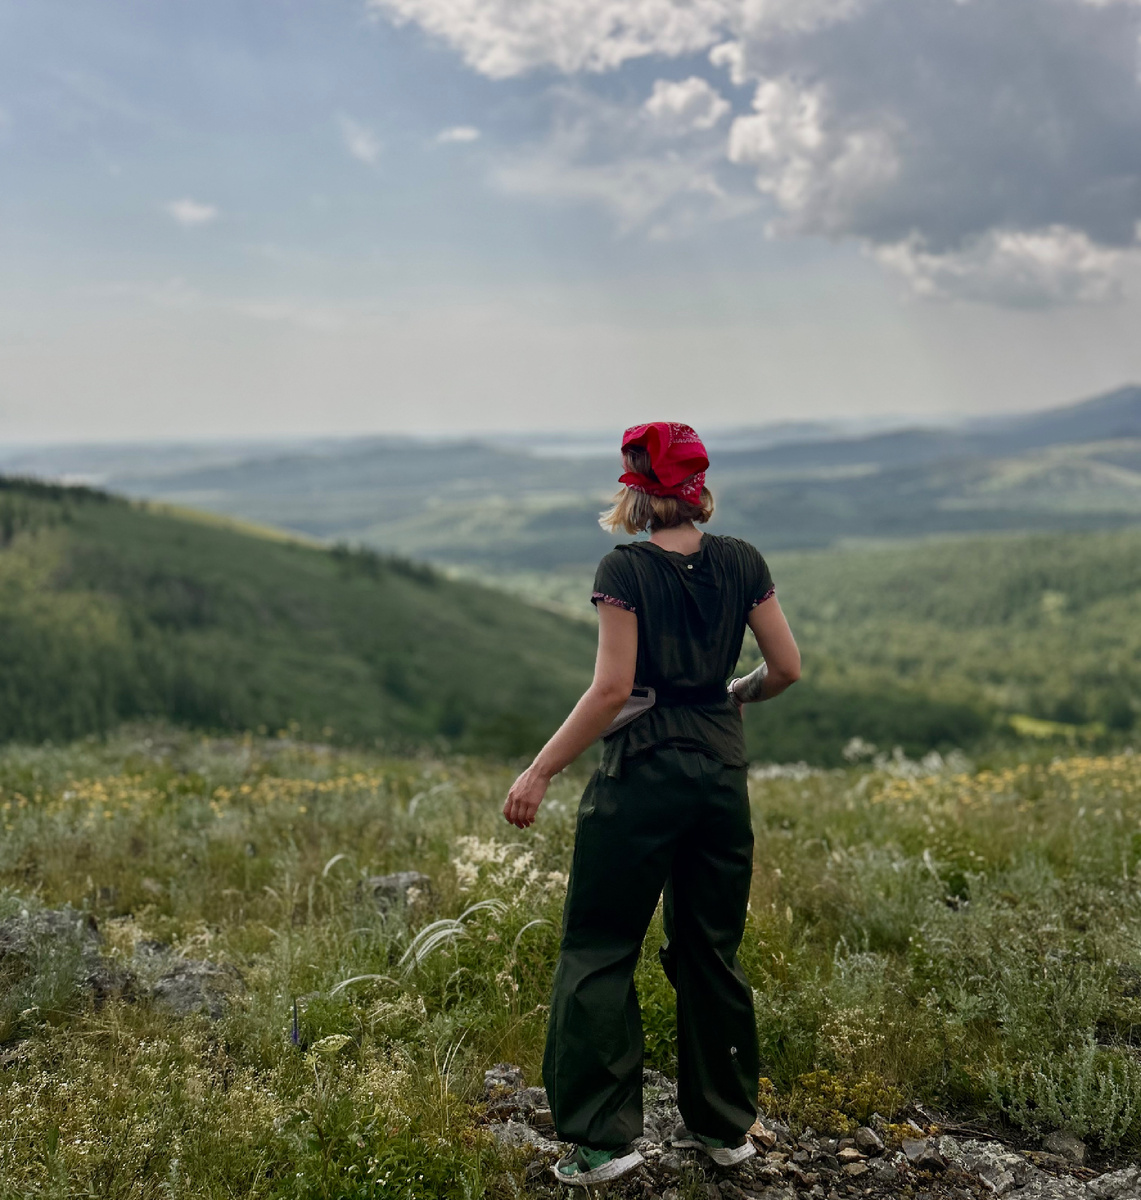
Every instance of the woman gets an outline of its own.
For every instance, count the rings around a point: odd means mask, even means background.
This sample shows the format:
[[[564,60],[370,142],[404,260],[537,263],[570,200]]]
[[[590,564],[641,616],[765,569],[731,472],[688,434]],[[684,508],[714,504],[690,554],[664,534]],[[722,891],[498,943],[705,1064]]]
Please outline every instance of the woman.
[[[661,422],[627,429],[622,442],[625,487],[600,522],[610,531],[649,532],[649,540],[621,545],[602,558],[592,596],[599,613],[599,643],[593,682],[559,730],[515,782],[504,806],[505,819],[522,829],[532,824],[551,779],[590,746],[616,718],[636,686],[654,689],[654,706],[606,737],[602,759],[581,800],[542,1070],[558,1135],[576,1146],[553,1168],[561,1182],[587,1186],[616,1178],[643,1162],[632,1141],[642,1135],[642,1029],[633,976],[646,930],[664,888],[665,945],[659,955],[677,994],[679,1066],[678,1103],[684,1123],[674,1132],[673,1145],[701,1149],[721,1165],[733,1165],[754,1153],[745,1133],[755,1119],[759,1064],[751,990],[736,958],[744,927],[751,878],[752,844],[741,704],[773,697],[799,678],[799,652],[777,601],[765,559],[749,543],[698,531],[713,513],[713,498],[704,486],[707,452],[688,425]],[[756,638],[766,665],[726,688],[747,624]]]

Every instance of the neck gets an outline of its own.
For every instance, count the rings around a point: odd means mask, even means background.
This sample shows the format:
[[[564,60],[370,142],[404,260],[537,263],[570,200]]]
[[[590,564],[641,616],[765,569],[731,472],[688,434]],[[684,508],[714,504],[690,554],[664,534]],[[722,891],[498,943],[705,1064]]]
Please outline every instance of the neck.
[[[683,554],[696,553],[700,548],[702,536],[692,521],[679,526],[653,531],[650,536],[650,541],[665,550]]]

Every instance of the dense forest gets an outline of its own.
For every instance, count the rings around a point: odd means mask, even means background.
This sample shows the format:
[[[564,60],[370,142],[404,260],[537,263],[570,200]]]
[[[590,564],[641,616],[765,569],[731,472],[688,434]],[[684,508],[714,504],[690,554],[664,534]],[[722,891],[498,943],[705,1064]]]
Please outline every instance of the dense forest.
[[[594,640],[591,630],[479,585],[451,583],[429,568],[365,551],[331,550],[236,526],[231,522],[142,506],[92,490],[0,480],[0,739],[61,740],[106,730],[127,719],[155,717],[210,730],[294,730],[301,736],[359,743],[380,740],[390,747],[430,744],[513,756],[530,748],[557,722],[589,680]]]
[[[529,753],[551,732],[589,679],[594,639],[588,575],[532,573],[453,581],[429,567],[348,547],[326,548],[218,519],[128,502],[96,491],[10,481],[0,486],[0,739],[22,741],[61,740],[109,730],[126,719],[159,718],[202,730],[291,730],[301,736],[401,749],[426,745],[508,757]],[[749,754],[756,760],[841,765],[854,737],[889,754],[897,745],[910,756],[959,748],[974,753],[1031,738],[1095,746],[1120,744],[1141,719],[1141,532],[1003,535],[772,555],[778,593],[804,651],[802,682],[778,701],[748,711]],[[759,657],[746,638],[742,668]],[[521,598],[490,587],[512,585]]]

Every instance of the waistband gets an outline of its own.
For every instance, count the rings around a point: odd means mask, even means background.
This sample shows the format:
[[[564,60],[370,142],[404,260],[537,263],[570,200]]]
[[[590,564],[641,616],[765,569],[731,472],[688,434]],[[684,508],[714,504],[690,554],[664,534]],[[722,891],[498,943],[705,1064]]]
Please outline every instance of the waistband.
[[[677,707],[710,705],[720,703],[729,698],[724,684],[715,684],[702,687],[684,688],[656,688],[655,704],[661,707]]]

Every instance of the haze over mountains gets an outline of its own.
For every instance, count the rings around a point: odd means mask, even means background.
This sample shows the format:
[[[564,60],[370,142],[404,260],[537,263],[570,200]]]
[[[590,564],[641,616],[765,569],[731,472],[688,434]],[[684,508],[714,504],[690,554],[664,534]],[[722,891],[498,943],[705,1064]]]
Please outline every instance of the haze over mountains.
[[[561,457],[555,438],[440,442],[403,438],[332,439],[295,446],[273,441],[215,446],[62,447],[0,452],[0,468],[11,473],[86,477],[114,491],[225,513],[328,540],[345,540],[443,563],[548,569],[592,563],[613,541],[596,526],[597,512],[616,488],[617,456],[589,437],[569,437]],[[715,529],[747,537],[768,549],[821,547],[852,539],[1006,530],[1111,528],[1141,522],[1141,387],[1130,386],[1065,408],[969,421],[953,427],[896,428],[852,436],[851,428],[810,424],[724,431],[712,434],[710,482],[719,501]]]

